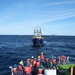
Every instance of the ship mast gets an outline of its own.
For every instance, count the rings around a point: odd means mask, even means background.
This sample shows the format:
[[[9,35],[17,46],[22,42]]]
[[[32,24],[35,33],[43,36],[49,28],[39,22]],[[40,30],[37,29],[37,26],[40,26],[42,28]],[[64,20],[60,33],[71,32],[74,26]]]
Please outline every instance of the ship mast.
[[[35,27],[34,30],[34,36],[41,37],[42,33],[41,32],[41,27]]]

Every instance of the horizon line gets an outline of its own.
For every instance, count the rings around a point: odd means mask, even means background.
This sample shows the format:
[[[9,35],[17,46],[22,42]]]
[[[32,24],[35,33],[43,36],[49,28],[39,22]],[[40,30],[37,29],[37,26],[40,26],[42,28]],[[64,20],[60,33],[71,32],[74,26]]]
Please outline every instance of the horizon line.
[[[0,36],[32,36],[34,35],[28,34],[0,34]],[[47,34],[45,34],[41,36],[75,36],[75,35],[64,35],[60,34],[62,35],[58,34],[49,34],[51,35]]]

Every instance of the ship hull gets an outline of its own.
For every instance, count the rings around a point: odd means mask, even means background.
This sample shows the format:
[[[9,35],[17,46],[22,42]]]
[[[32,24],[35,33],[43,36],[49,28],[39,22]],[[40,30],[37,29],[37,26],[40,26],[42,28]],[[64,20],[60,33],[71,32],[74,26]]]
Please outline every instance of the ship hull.
[[[43,46],[43,39],[41,38],[34,38],[32,39],[33,43],[33,46]]]

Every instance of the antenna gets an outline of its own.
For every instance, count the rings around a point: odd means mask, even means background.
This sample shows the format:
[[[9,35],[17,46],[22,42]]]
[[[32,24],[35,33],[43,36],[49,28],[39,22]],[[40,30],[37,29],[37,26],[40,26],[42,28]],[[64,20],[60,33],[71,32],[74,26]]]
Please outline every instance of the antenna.
[[[34,29],[34,36],[41,36],[42,35],[41,30],[41,26],[35,26]]]
[[[37,26],[39,25],[33,26],[34,29],[38,28],[36,29],[41,28],[42,28],[42,26]]]

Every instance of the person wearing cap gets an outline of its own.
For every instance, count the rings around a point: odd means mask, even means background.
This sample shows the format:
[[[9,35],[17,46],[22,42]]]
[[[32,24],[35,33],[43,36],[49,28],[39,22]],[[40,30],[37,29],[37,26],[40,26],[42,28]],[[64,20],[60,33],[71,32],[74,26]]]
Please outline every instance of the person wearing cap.
[[[15,64],[14,63],[14,67],[12,71],[13,73],[13,75],[18,75],[17,65]]]
[[[33,67],[32,71],[32,75],[37,75],[37,69],[36,65],[37,63],[37,59],[35,57],[34,60],[32,62]]]
[[[37,61],[40,61],[41,60],[40,57],[39,55]]]
[[[44,55],[43,52],[40,54],[41,63],[44,65],[45,65]]]
[[[30,64],[32,64],[33,59],[34,61],[34,56],[32,56],[32,57],[27,59],[27,63]]]
[[[19,75],[23,75],[23,63],[24,62],[20,61],[18,67],[18,69]]]
[[[32,56],[30,60],[31,65],[34,59],[34,56]]]
[[[43,52],[40,54],[40,59],[41,59],[40,63],[42,63],[42,64],[46,69],[46,66],[47,68],[46,63]]]
[[[40,59],[43,60],[44,60],[44,56],[43,51],[40,55]]]

